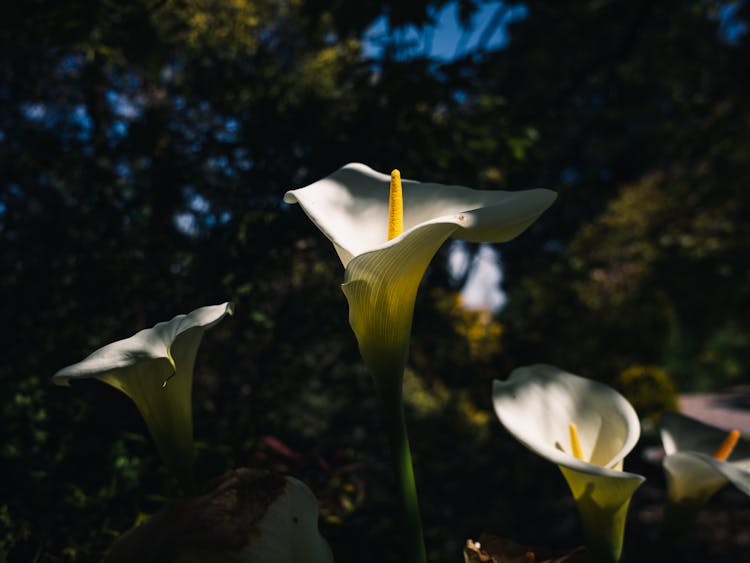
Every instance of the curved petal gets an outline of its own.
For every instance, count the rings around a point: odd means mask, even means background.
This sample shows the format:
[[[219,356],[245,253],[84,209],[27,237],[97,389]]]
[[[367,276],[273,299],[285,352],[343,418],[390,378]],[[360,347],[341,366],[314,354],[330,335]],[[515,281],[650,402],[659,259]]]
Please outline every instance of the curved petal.
[[[350,261],[345,271],[345,282],[342,287],[350,307],[349,319],[358,341],[361,354],[376,380],[384,374],[402,374],[408,351],[412,319],[417,289],[429,263],[441,245],[457,229],[456,225],[449,223],[429,223],[411,230],[377,250],[361,254]]]
[[[333,556],[329,546],[318,530],[318,502],[311,490],[303,482],[291,477],[287,477],[284,491],[270,506],[257,526],[258,530],[251,539],[249,545],[243,549],[238,560],[256,563],[297,563],[303,561],[311,563],[333,563]]]
[[[747,463],[731,462],[723,462],[711,457],[700,454],[696,454],[710,464],[732,484],[748,496],[750,496],[750,468],[748,468]]]
[[[590,471],[583,472],[560,466],[562,472],[575,499],[581,518],[589,549],[597,556],[597,560],[605,560],[618,561],[621,553],[628,507],[633,493],[646,480],[642,476],[624,472],[601,472],[600,474]]]
[[[663,445],[667,455],[680,451],[691,451],[711,456],[726,437],[728,430],[709,425],[690,417],[677,413],[670,412],[663,415],[660,422],[660,432]],[[750,471],[750,441],[745,437],[741,437],[729,458],[732,463],[736,463]]]
[[[118,537],[104,559],[104,563],[161,562],[184,563],[332,563],[333,559],[330,548],[318,530],[318,502],[310,489],[299,480],[274,473],[246,468],[229,471],[212,481],[208,489],[197,496],[182,500],[170,501],[156,514],[143,523]]]
[[[740,438],[727,461],[718,460],[712,455],[726,437],[727,431],[678,413],[665,413],[660,421],[660,429],[663,446],[667,455],[664,460],[663,464],[667,479],[670,501],[677,503],[690,503],[697,506],[702,505],[729,481],[746,494],[750,495],[750,441],[744,437]]]
[[[565,372],[555,367],[538,364],[514,370],[507,381],[502,382],[497,380],[493,381],[493,402],[497,416],[509,432],[531,450],[555,463],[577,471],[600,473],[603,467],[614,471],[621,468],[622,460],[638,441],[640,434],[640,423],[632,406],[618,393],[607,385]],[[578,460],[570,452],[569,423],[576,424],[584,457],[590,462]]]
[[[404,203],[404,232],[437,219],[443,222],[458,224],[462,229],[456,231],[455,237],[474,242],[505,242],[523,232],[557,197],[551,190],[537,189],[514,192],[474,190],[466,187],[402,180]],[[299,203],[312,221],[333,243],[344,266],[355,256],[368,251],[381,248],[387,241],[387,220],[390,177],[359,163],[351,163],[341,168],[330,175],[308,186],[287,192],[284,197],[286,203]]]
[[[199,308],[187,315],[178,315],[169,321],[158,323],[154,327],[142,330],[128,338],[111,343],[97,350],[81,361],[60,370],[53,375],[53,383],[68,386],[70,379],[98,377],[109,375],[119,378],[126,377],[129,369],[142,361],[163,359],[174,365],[171,349],[178,337],[189,330],[196,328],[208,329],[228,314],[232,314],[232,306],[229,302],[219,305]]]
[[[111,372],[96,378],[118,389],[130,397],[140,412],[165,464],[173,475],[185,486],[187,490],[191,489],[192,474],[190,469],[194,458],[192,407],[192,387],[193,373],[191,364],[190,370],[180,369],[175,370],[167,360],[162,359],[139,362],[127,370],[127,376],[123,377],[124,369],[117,372]]]
[[[230,303],[199,308],[187,315],[179,315],[167,322],[159,323],[152,328],[143,330],[131,337],[102,347],[80,362],[62,369],[52,377],[57,385],[69,385],[70,379],[96,378],[118,389],[130,397],[140,411],[166,465],[182,484],[189,488],[192,479],[190,469],[193,457],[192,386],[194,363],[203,332],[234,311]]]
[[[677,452],[666,456],[663,461],[663,467],[666,475],[668,495],[670,501],[676,504],[688,503],[694,506],[701,506],[720,489],[726,484],[727,480],[721,471],[701,455],[690,452]]]
[[[634,409],[621,395],[606,385],[565,372],[555,367],[541,364],[515,369],[506,382],[493,381],[493,402],[497,416],[508,431],[531,450],[558,465],[565,478],[574,497],[581,517],[588,544],[597,561],[617,561],[620,556],[628,507],[633,493],[644,480],[642,476],[621,471],[624,456],[635,446],[640,434],[640,424]],[[573,455],[569,427],[570,423],[575,423],[584,458],[590,461],[580,460]]]

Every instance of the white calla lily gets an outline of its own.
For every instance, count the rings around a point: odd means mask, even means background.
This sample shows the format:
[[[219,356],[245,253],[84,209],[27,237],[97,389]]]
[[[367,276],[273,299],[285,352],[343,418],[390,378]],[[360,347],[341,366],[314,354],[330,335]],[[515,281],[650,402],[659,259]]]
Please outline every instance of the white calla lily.
[[[626,516],[632,494],[645,479],[639,475],[622,471],[623,460],[640,438],[640,424],[636,412],[626,399],[607,385],[569,373],[549,365],[534,365],[514,370],[507,381],[493,381],[493,401],[496,414],[505,428],[530,450],[558,465],[570,488],[580,513],[589,548],[598,559],[617,561],[621,554]]]
[[[307,563],[333,563],[333,555],[327,542],[321,535],[318,528],[318,502],[311,490],[302,482],[292,477],[287,477],[283,494],[272,503],[258,525],[260,532],[243,552],[248,562],[257,563],[297,563],[303,561]]]
[[[556,194],[550,190],[536,189],[515,192],[474,190],[466,187],[403,180],[403,233],[388,241],[390,177],[359,163],[353,163],[308,186],[286,192],[284,202],[298,203],[313,222],[332,243],[345,269],[344,292],[350,305],[350,323],[357,337],[362,355],[375,377],[395,371],[402,373],[407,354],[414,303],[418,286],[430,261],[443,243],[450,237],[476,242],[505,242],[517,236],[536,220],[555,200]]]
[[[476,242],[505,242],[520,234],[550,206],[557,196],[554,192],[542,189],[513,192],[473,190],[465,187],[401,180],[399,171],[394,170],[389,177],[360,163],[346,165],[325,178],[303,188],[288,191],[283,198],[286,203],[298,203],[313,222],[332,243],[345,269],[343,289],[349,304],[349,320],[358,341],[360,351],[375,381],[392,447],[394,466],[405,519],[404,525],[409,563],[425,562],[426,558],[409,448],[403,416],[402,399],[402,380],[407,357],[417,289],[430,262],[443,243],[450,237]]]
[[[189,499],[172,501],[143,524],[122,535],[112,546],[103,563],[154,563],[168,561],[177,563],[333,563],[333,555],[327,542],[321,535],[318,528],[318,503],[312,491],[302,482],[295,478],[247,468],[230,471],[216,479],[201,495]]]
[[[750,440],[737,434],[731,447],[726,449],[723,456],[718,452],[728,436],[728,431],[678,413],[664,413],[660,423],[660,433],[666,456],[663,461],[663,467],[666,475],[669,504],[665,513],[665,532],[679,534],[690,524],[698,511],[717,491],[730,483],[746,494],[750,496]]]
[[[58,371],[53,377],[55,384],[69,386],[72,379],[95,378],[117,388],[132,399],[141,413],[165,463],[185,488],[192,488],[193,433],[192,414],[192,387],[194,363],[203,332],[232,312],[231,303],[199,308],[187,315],[179,315],[170,320],[141,331],[130,337],[107,345],[97,350],[81,361]]]

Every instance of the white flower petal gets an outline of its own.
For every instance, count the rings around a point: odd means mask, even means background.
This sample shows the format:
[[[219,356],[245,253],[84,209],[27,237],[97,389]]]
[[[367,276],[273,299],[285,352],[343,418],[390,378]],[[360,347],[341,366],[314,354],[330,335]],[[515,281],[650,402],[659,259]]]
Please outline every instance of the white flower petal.
[[[677,452],[664,457],[663,466],[667,480],[668,495],[671,502],[678,504],[689,503],[699,506],[703,504],[727,483],[727,479],[710,463],[698,456],[689,452]]]
[[[633,493],[645,480],[644,476],[620,471],[604,470],[598,473],[594,471],[579,471],[560,465],[561,470],[568,484],[580,514],[589,549],[596,554],[618,560],[621,552],[628,509]]]
[[[473,190],[465,187],[403,180],[404,233],[429,221],[451,223],[458,226],[454,237],[475,242],[503,242],[513,238],[525,230],[557,197],[551,190],[537,189],[514,192]],[[353,163],[345,166],[326,177],[308,186],[287,192],[283,199],[288,203],[299,203],[313,222],[333,243],[344,266],[355,256],[381,247],[387,243],[387,222],[390,176],[373,170],[363,164]]]
[[[70,379],[79,378],[101,377],[107,375],[114,375],[121,370],[126,370],[145,360],[167,360],[168,364],[173,364],[170,348],[177,346],[178,350],[184,351],[177,338],[192,329],[208,329],[228,314],[232,314],[232,306],[228,302],[221,305],[202,307],[186,315],[178,315],[169,321],[159,323],[149,329],[145,329],[128,338],[111,343],[97,350],[81,361],[58,371],[53,377],[53,382],[59,385],[69,385]]]
[[[318,530],[318,502],[310,489],[303,482],[291,477],[286,477],[285,491],[271,505],[259,523],[257,532],[251,538],[249,545],[242,550],[238,560],[256,563],[333,563],[333,556],[329,546]]]
[[[59,370],[53,377],[55,384],[68,386],[72,379],[96,378],[120,390],[133,400],[144,419],[165,463],[184,486],[189,486],[191,479],[189,470],[193,456],[192,389],[194,362],[203,333],[233,311],[230,303],[199,308],[187,315],[178,315],[169,321],[156,324],[153,328],[142,330],[131,337],[107,345],[99,349],[80,362]]]
[[[663,415],[660,421],[660,432],[663,445],[667,455],[680,451],[693,451],[711,456],[727,436],[728,430],[707,424],[693,418],[677,413],[670,412]],[[738,462],[742,465],[750,461],[750,440],[742,436],[736,445],[730,458],[734,462]]]
[[[568,373],[549,365],[535,365],[514,370],[507,381],[493,381],[493,401],[496,414],[507,430],[531,450],[559,466],[576,501],[586,535],[588,546],[598,561],[618,561],[621,552],[628,506],[633,493],[644,480],[642,476],[621,471],[624,457],[634,446],[640,435],[640,424],[634,409],[621,395],[606,385]],[[572,422],[576,426],[583,456],[588,462],[573,456],[569,426]]]
[[[660,422],[662,441],[666,454],[663,465],[667,478],[669,499],[674,503],[688,503],[697,507],[704,503],[729,481],[746,494],[750,495],[750,441],[745,437],[740,438],[727,461],[718,460],[712,456],[727,436],[727,430],[715,427],[678,413],[665,413]]]
[[[609,468],[615,475],[623,459],[639,440],[640,424],[634,409],[622,396],[607,385],[565,372],[555,367],[541,364],[515,369],[507,381],[493,381],[493,401],[497,416],[509,432],[533,451],[555,463],[578,471],[600,473]],[[584,456],[589,462],[578,460],[572,454],[569,435],[569,423],[576,424]]]
[[[318,503],[312,492],[305,484],[294,478],[247,468],[241,468],[228,472],[214,480],[207,489],[199,495],[183,500],[171,501],[144,523],[117,538],[104,560],[105,563],[157,562],[192,563],[333,563],[333,557],[330,548],[318,530]]]
[[[376,377],[381,373],[402,373],[408,350],[411,324],[417,289],[428,265],[437,250],[457,227],[451,223],[428,223],[412,230],[379,249],[356,256],[349,264],[345,273],[345,282],[342,287],[350,306],[350,323],[356,335],[363,358]]]
[[[325,178],[306,187],[286,192],[284,199],[286,203],[298,203],[313,222],[331,241],[346,270],[343,290],[350,305],[350,323],[357,337],[361,353],[377,381],[384,372],[392,378],[400,378],[406,361],[416,292],[429,262],[446,239],[451,236],[472,241],[502,242],[520,234],[554,201],[556,194],[548,190],[530,190],[518,192],[480,191],[458,186],[450,186],[403,180],[404,233],[387,241],[390,176],[377,172],[362,164],[347,164]]]

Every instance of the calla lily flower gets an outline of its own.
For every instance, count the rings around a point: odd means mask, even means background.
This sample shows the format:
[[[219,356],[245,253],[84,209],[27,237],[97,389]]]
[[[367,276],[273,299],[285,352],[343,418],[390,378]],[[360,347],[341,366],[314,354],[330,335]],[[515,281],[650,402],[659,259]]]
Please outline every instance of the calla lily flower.
[[[204,332],[233,311],[230,303],[199,308],[187,315],[179,315],[167,322],[158,323],[152,328],[142,330],[129,338],[109,344],[97,350],[81,361],[58,371],[52,378],[57,385],[69,386],[72,379],[95,378],[117,388],[131,398],[141,413],[166,465],[186,489],[192,488],[193,435],[192,412],[192,384],[195,359]]]
[[[550,190],[536,189],[515,192],[474,190],[464,187],[403,180],[403,200],[397,204],[401,222],[389,235],[389,207],[393,214],[389,188],[391,177],[358,163],[353,163],[308,186],[286,192],[284,202],[298,203],[313,222],[332,243],[345,269],[343,289],[350,306],[349,320],[357,338],[363,358],[376,379],[402,375],[406,360],[417,288],[431,260],[442,244],[450,237],[473,242],[505,242],[519,235],[555,201],[556,194]]]
[[[425,563],[426,558],[408,440],[403,416],[402,381],[407,357],[417,289],[430,262],[442,244],[450,237],[473,242],[505,242],[520,234],[550,206],[556,197],[554,192],[542,189],[513,192],[475,190],[464,187],[402,180],[397,169],[389,177],[360,163],[346,165],[325,178],[305,187],[286,192],[284,202],[299,203],[305,213],[332,243],[345,269],[343,290],[349,304],[349,321],[358,341],[360,351],[375,381],[391,444],[395,472],[402,503],[408,560],[412,563]]]
[[[292,477],[241,467],[217,478],[201,495],[189,499],[172,501],[142,525],[122,535],[113,545],[103,563],[154,563],[167,561],[177,563],[334,563],[329,545],[320,534],[318,527],[318,502],[311,490],[302,482]]]
[[[663,461],[667,482],[669,503],[665,515],[666,520],[665,532],[680,533],[690,524],[700,508],[719,490],[730,483],[750,496],[750,440],[740,436],[738,431],[730,432],[678,413],[664,413],[660,425],[661,437],[666,456]]]
[[[632,494],[645,479],[639,475],[622,471],[623,461],[639,439],[640,425],[636,412],[624,397],[608,386],[546,365],[534,365],[514,370],[507,381],[495,380],[493,384],[493,401],[496,414],[506,429],[530,450],[558,465],[568,484],[577,504],[589,548],[598,560],[618,561],[621,554],[626,516]]]

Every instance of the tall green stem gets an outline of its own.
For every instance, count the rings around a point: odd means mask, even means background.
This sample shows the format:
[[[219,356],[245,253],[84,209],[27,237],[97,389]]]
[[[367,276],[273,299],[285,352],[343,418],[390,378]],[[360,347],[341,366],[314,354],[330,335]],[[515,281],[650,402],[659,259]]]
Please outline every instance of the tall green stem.
[[[393,378],[390,383],[381,381],[376,382],[385,425],[391,447],[391,453],[393,468],[401,504],[405,545],[407,558],[404,563],[427,563],[427,558],[422,529],[421,519],[409,444],[405,422],[402,397],[402,377],[400,373],[398,378]]]

